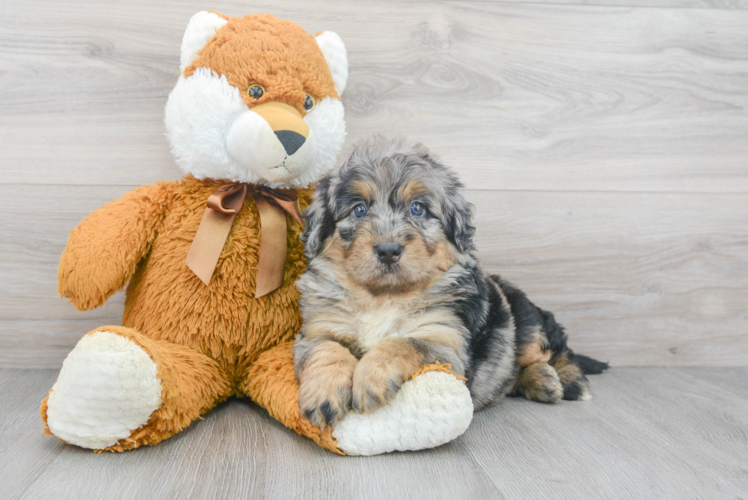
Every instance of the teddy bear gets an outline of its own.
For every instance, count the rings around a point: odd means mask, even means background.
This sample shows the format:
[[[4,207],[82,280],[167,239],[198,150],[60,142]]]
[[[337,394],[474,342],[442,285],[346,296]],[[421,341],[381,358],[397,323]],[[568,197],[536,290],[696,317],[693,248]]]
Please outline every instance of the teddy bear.
[[[40,407],[46,432],[70,444],[98,451],[122,451],[157,443],[188,427],[190,423],[230,396],[249,397],[285,425],[332,452],[365,455],[441,445],[463,433],[472,418],[472,403],[464,383],[444,366],[428,366],[404,386],[390,405],[370,414],[351,414],[333,429],[315,427],[300,414],[291,346],[301,324],[296,279],[307,269],[300,235],[304,226],[300,215],[311,200],[312,185],[334,166],[346,135],[342,97],[348,75],[347,53],[341,38],[331,31],[312,36],[294,23],[263,14],[232,18],[215,12],[199,12],[190,19],[181,44],[180,76],[166,103],[165,126],[173,155],[184,176],[180,181],[158,183],[136,189],[90,214],[71,232],[58,268],[58,290],[81,311],[100,307],[114,292],[127,287],[122,325],[102,326],[83,336],[64,361],[59,377]]]

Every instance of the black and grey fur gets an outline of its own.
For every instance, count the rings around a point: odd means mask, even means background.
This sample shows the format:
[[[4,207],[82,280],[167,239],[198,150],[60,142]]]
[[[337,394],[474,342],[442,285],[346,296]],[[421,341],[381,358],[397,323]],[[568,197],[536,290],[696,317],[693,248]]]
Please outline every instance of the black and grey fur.
[[[584,374],[599,373],[608,365],[574,353],[568,346],[563,328],[555,321],[553,315],[535,306],[520,290],[498,276],[483,273],[474,254],[473,206],[463,198],[462,185],[454,173],[438,162],[423,145],[375,137],[359,144],[339,169],[322,180],[306,213],[306,230],[302,236],[310,267],[298,282],[305,325],[294,346],[295,361],[301,384],[300,404],[305,416],[318,425],[332,424],[351,407],[360,411],[372,410],[389,400],[411,373],[413,367],[437,361],[451,364],[454,372],[467,377],[476,410],[495,403],[511,393],[546,402],[589,398],[589,384]],[[390,245],[401,249],[394,261],[379,250]]]

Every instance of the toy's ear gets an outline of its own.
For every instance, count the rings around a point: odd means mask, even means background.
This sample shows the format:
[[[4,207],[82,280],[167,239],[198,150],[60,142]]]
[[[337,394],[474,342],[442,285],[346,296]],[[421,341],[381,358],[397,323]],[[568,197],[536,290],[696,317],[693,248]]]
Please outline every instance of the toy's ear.
[[[330,31],[326,31],[316,35],[316,40],[326,60],[333,77],[336,91],[340,96],[344,91],[347,83],[348,75],[348,65],[347,52],[344,44],[341,38],[335,33]]]
[[[217,30],[226,24],[227,20],[212,12],[201,11],[191,17],[183,37],[181,48],[180,69],[180,73],[183,73],[185,68],[196,58],[199,51],[204,48],[208,41],[216,34]]]

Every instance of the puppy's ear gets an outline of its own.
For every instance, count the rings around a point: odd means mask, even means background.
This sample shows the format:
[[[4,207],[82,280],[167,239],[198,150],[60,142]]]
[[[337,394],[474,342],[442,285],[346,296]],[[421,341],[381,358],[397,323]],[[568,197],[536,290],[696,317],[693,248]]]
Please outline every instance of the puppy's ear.
[[[447,237],[455,246],[460,252],[465,253],[475,250],[473,239],[475,228],[472,224],[473,222],[473,216],[474,206],[463,197],[462,190],[462,185],[458,182],[453,188],[448,191],[452,194],[445,199],[443,208],[444,216],[444,226]]]
[[[321,180],[315,190],[312,203],[307,208],[304,215],[305,221],[305,229],[300,238],[305,244],[305,254],[309,260],[319,254],[325,241],[335,232],[335,221],[334,216],[329,207],[329,193],[331,181],[331,177],[327,176]]]
[[[428,162],[435,170],[444,175],[442,184],[444,194],[441,209],[441,221],[444,227],[447,238],[462,253],[470,252],[475,250],[473,239],[475,228],[473,224],[474,206],[465,199],[463,193],[464,186],[450,169],[436,160],[423,145],[416,145],[418,153],[424,161]]]

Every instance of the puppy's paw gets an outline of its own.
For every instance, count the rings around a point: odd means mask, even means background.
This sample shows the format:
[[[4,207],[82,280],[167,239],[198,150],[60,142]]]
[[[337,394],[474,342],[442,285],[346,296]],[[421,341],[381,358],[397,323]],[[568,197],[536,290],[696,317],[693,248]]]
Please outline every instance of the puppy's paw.
[[[363,356],[356,366],[353,376],[353,394],[352,403],[353,409],[359,412],[371,412],[384,405],[394,398],[403,383],[410,378],[423,363],[424,352],[421,344],[425,343],[405,338],[392,338],[384,341]]]
[[[351,380],[333,383],[325,377],[308,377],[300,384],[299,401],[299,406],[302,416],[318,427],[332,426],[346,415],[351,406]]]
[[[590,384],[586,377],[572,380],[566,384],[561,374],[561,380],[564,387],[563,399],[571,401],[587,401],[592,399]]]
[[[351,404],[352,380],[355,367],[358,360],[344,347],[337,342],[328,341],[315,345],[298,371],[299,384],[299,407],[302,416],[318,427],[333,426],[348,412]]]
[[[556,403],[564,396],[564,389],[558,374],[554,368],[546,363],[541,362],[532,364],[524,368],[521,373],[515,387],[518,392],[529,400],[551,403]]]
[[[371,412],[386,404],[395,397],[402,383],[398,378],[393,378],[395,374],[388,375],[386,370],[376,369],[366,369],[360,370],[358,368],[354,374],[353,385],[352,408],[358,412]]]
[[[554,362],[553,366],[559,376],[563,389],[563,399],[573,401],[585,401],[592,398],[591,394],[590,383],[577,364],[569,360],[568,354],[565,353],[557,358]]]

